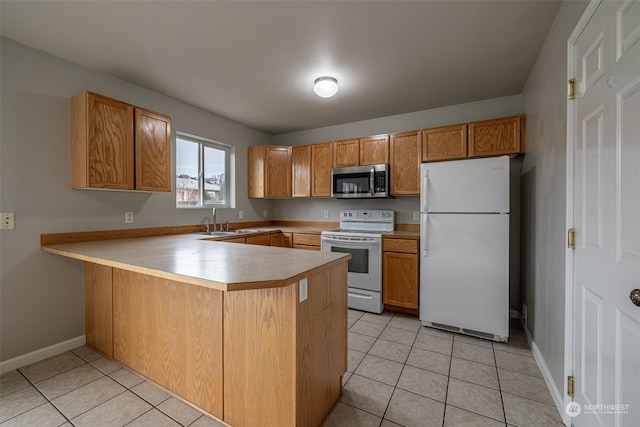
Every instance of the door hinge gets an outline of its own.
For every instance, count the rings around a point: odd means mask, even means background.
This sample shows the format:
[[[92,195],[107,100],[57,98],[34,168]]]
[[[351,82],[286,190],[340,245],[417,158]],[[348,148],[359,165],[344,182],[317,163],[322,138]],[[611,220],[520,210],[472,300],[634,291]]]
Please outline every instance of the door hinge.
[[[570,100],[574,100],[576,97],[576,90],[575,92],[576,86],[576,80],[577,79],[573,78],[568,81],[568,99]]]
[[[576,234],[576,229],[574,228],[572,228],[568,230],[568,238],[567,236],[568,244],[568,248],[573,249],[577,248],[576,247],[576,240],[575,242]]]
[[[568,376],[567,379],[567,395],[570,397],[574,397],[575,393],[575,377],[573,376]]]

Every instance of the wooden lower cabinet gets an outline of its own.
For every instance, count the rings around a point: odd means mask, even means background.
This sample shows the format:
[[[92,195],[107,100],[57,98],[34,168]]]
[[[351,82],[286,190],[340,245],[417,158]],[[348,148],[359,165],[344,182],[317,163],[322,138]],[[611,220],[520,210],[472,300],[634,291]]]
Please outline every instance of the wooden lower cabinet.
[[[301,249],[321,251],[321,238],[320,234],[302,233],[292,233],[292,247],[296,249]]]
[[[319,426],[340,398],[343,374],[347,371],[347,261],[308,271],[308,298],[299,303],[298,278],[281,287],[232,291],[223,291],[86,262],[87,320],[87,344],[108,356],[108,330],[112,329],[113,359],[146,377],[180,397],[233,426]]]
[[[261,234],[263,235],[247,236],[245,239],[245,243],[248,244],[258,245],[271,246],[271,238],[270,234]]]
[[[419,270],[418,247],[418,240],[414,239],[391,239],[383,238],[383,301],[386,306],[391,306],[414,310],[416,315],[419,304]]]
[[[276,233],[271,233],[271,246],[284,247],[288,248],[292,248],[292,233],[288,232],[280,232]]]

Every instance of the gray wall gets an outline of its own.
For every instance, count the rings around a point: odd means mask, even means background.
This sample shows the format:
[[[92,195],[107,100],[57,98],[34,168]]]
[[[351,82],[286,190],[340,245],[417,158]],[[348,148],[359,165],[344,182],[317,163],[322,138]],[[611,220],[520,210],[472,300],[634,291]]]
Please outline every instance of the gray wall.
[[[547,365],[560,392],[564,389],[565,250],[566,240],[566,133],[567,41],[588,2],[568,1],[563,3],[528,79],[523,92],[527,124],[527,150],[522,169],[522,272],[523,300],[528,306],[528,328]]]
[[[1,42],[1,134],[0,157],[0,208],[2,212],[16,212],[16,229],[1,231],[0,256],[1,285],[0,300],[0,360],[4,361],[84,334],[83,264],[79,262],[40,252],[40,233],[135,228],[198,224],[209,214],[209,209],[179,210],[175,208],[175,193],[142,194],[71,189],[69,185],[70,167],[70,133],[69,98],[78,92],[89,90],[143,107],[171,115],[174,137],[176,130],[201,136],[235,146],[236,170],[236,209],[222,210],[217,217],[222,220],[236,221],[238,209],[243,209],[245,221],[262,219],[263,208],[271,211],[271,201],[249,200],[247,196],[246,148],[251,145],[270,143],[271,136],[162,95],[105,74],[95,72],[2,37]],[[135,224],[124,224],[124,211],[134,211]]]

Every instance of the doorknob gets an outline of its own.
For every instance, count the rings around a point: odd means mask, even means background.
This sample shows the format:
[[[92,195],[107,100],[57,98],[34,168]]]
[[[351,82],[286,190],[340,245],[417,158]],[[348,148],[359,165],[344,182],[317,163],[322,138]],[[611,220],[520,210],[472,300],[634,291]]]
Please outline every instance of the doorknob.
[[[635,289],[631,291],[630,297],[629,297],[633,304],[637,306],[640,306],[640,289]]]

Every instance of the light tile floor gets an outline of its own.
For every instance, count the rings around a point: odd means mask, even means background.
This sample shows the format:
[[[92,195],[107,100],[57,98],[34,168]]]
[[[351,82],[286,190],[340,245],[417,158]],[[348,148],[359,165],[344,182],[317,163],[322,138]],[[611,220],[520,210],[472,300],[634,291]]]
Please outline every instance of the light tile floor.
[[[417,319],[389,314],[375,315],[349,309],[348,371],[343,378],[344,387],[341,400],[324,423],[324,427],[399,426],[563,426],[562,422],[530,351],[524,333],[517,322],[512,323],[509,344],[502,344],[423,327]],[[193,408],[118,364],[102,357],[87,347],[81,347],[0,376],[0,426],[155,426],[183,426],[204,427],[225,425]]]
[[[418,319],[385,313],[378,315],[349,310],[348,355],[348,371],[343,378],[344,388],[340,402],[324,423],[324,427],[343,426],[355,427],[428,426],[449,427],[516,426],[520,427],[564,425],[529,348],[525,334],[519,322],[512,320],[509,344],[499,343],[421,326]]]

